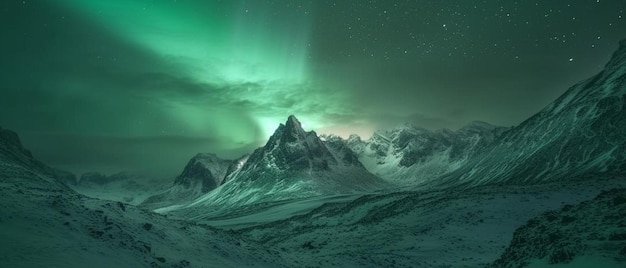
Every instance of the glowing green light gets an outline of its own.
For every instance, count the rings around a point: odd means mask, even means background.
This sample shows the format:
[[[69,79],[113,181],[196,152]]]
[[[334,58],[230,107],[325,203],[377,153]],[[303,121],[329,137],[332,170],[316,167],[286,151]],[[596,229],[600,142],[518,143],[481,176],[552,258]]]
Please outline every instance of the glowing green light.
[[[347,96],[341,91],[328,88],[323,82],[310,77],[309,56],[312,14],[261,1],[182,1],[112,0],[104,1],[60,0],[64,4],[94,19],[105,28],[138,47],[157,55],[180,72],[172,75],[189,79],[192,83],[206,85],[207,94],[182,100],[166,95],[153,97],[160,101],[159,108],[175,122],[181,122],[179,127],[195,134],[227,137],[233,143],[257,142],[270,136],[279,123],[284,123],[288,115],[295,114],[311,130],[331,126],[330,115],[346,113],[351,108],[345,104]],[[301,5],[305,11],[310,3]]]

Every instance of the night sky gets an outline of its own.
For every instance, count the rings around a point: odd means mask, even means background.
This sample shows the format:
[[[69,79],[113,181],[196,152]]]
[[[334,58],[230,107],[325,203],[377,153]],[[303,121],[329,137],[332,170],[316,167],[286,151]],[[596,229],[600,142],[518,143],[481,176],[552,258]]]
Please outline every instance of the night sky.
[[[230,1],[148,0],[118,0],[96,1],[75,0],[25,1],[6,0],[0,2],[0,126],[17,131],[36,157],[53,166],[80,173],[91,170],[109,173],[124,170],[171,176],[181,171],[188,158],[199,152],[214,152],[223,157],[234,158],[263,144],[273,130],[291,114],[295,114],[308,130],[343,135],[357,133],[367,138],[375,129],[388,128],[407,122],[430,129],[447,128],[456,129],[475,119],[506,127],[519,124],[564,92],[571,85],[599,71],[616,48],[618,40],[626,38],[626,0],[534,1],[286,1],[238,0]]]

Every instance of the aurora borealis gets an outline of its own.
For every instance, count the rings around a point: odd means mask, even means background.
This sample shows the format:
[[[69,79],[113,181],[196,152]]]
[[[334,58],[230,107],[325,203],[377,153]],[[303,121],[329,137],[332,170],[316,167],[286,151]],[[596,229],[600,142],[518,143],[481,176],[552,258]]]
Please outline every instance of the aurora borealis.
[[[111,172],[135,169],[172,175],[196,152],[214,152],[225,157],[236,157],[262,144],[280,122],[293,113],[310,129],[325,133],[370,135],[373,130],[407,122],[428,128],[457,128],[474,119],[500,125],[518,124],[564,92],[568,86],[600,70],[620,40],[626,37],[623,0],[533,1],[272,1],[236,0],[232,1],[136,0],[85,1],[81,0],[19,1],[8,0],[0,3],[0,18],[3,37],[0,60],[0,126],[21,132],[25,144],[41,159],[55,166],[77,172],[92,170]]]

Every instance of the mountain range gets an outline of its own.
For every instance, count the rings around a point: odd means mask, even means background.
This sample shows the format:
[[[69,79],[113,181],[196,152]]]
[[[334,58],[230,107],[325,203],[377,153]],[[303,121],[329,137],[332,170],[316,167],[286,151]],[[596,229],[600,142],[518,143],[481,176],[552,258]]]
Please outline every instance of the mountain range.
[[[352,135],[347,139],[304,130],[299,120],[293,115],[277,128],[265,145],[238,159],[227,160],[210,153],[197,154],[173,181],[142,198],[113,200],[105,195],[95,196],[103,187],[124,188],[134,179],[128,173],[109,176],[95,173],[84,174],[80,179],[70,173],[54,169],[37,160],[22,145],[17,133],[0,128],[0,236],[0,260],[9,267],[83,267],[88,265],[106,267],[302,267],[412,267],[416,266],[435,267],[524,267],[556,264],[621,268],[626,261],[626,226],[623,221],[626,180],[626,43],[625,39],[600,73],[571,87],[555,101],[519,125],[511,128],[493,126],[483,122],[474,122],[456,131],[444,130],[432,131],[409,125],[375,133],[368,141]],[[88,187],[91,194],[79,194]]]
[[[298,119],[293,115],[288,117],[286,124],[280,124],[266,144],[249,155],[234,161],[223,160],[214,155],[210,155],[210,161],[198,162],[199,156],[194,157],[176,180],[171,188],[161,195],[146,200],[145,204],[153,207],[154,200],[171,197],[172,193],[185,192],[188,198],[177,198],[176,208],[180,208],[181,201],[195,201],[189,206],[208,206],[252,203],[304,198],[313,196],[373,191],[391,186],[391,184],[372,174],[360,163],[357,156],[341,141],[334,140],[322,141],[314,131],[305,132]],[[207,193],[203,197],[194,200],[200,193]],[[205,187],[208,180],[211,187]]]
[[[301,124],[295,116],[289,116],[285,124],[280,125],[264,146],[237,160],[224,160],[214,155],[201,154],[193,158],[168,192],[149,199],[145,204],[154,207],[161,200],[173,200],[160,205],[172,204],[179,208],[181,203],[191,202],[196,205],[245,204],[263,201],[272,201],[330,194],[345,194],[387,188],[410,186],[430,187],[471,186],[490,184],[534,184],[597,173],[622,174],[626,168],[626,101],[625,95],[626,47],[623,41],[602,72],[573,86],[560,97],[541,111],[516,127],[501,127],[478,121],[473,122],[455,131],[445,129],[433,131],[407,124],[394,129],[377,131],[367,141],[353,135],[346,139],[331,135],[318,136],[314,131],[307,132],[302,129]]]

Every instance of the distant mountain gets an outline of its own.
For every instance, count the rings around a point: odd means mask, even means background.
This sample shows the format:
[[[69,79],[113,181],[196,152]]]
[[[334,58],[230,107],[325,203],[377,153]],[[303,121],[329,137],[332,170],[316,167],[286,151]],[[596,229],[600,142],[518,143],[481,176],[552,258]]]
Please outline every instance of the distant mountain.
[[[487,123],[476,121],[456,131],[445,129],[437,131],[432,131],[411,125],[406,125],[390,130],[376,131],[372,137],[366,141],[355,135],[350,136],[345,143],[354,152],[369,171],[389,181],[405,184],[413,184],[430,181],[457,169],[465,163],[472,154],[490,144],[499,135],[507,128],[493,126]]]
[[[226,177],[228,169],[235,161],[222,159],[214,154],[207,154],[201,153],[193,157],[188,163],[181,174],[177,178],[174,184],[196,189],[203,193],[210,191],[218,187]]]
[[[351,193],[363,191],[370,191],[388,186],[383,180],[368,172],[358,160],[355,154],[344,145],[336,140],[322,141],[314,131],[307,132],[302,129],[301,124],[295,116],[290,116],[285,124],[280,124],[265,146],[257,149],[248,157],[242,159],[229,168],[230,171],[222,185],[196,201],[195,204],[205,205],[226,204],[247,204],[260,201],[269,201],[307,197],[317,195]]]
[[[496,139],[491,146],[472,155],[464,166],[445,176],[440,182],[451,184],[477,185],[490,183],[527,184],[565,179],[591,173],[620,174],[626,173],[626,40],[622,40],[617,50],[601,72],[594,76],[573,86],[555,101],[520,125],[507,131]]]
[[[622,267],[626,259],[626,226],[624,222],[626,218],[626,189],[621,188],[603,192],[594,199],[574,206],[568,205],[557,211],[550,211],[532,219],[516,230],[509,246],[499,259],[492,264],[493,267],[524,267],[531,264],[537,267],[542,267],[548,264],[570,264],[574,267]]]
[[[56,179],[57,171],[36,160],[22,145],[15,132],[0,128],[0,203],[2,207],[0,214],[0,255],[2,259],[2,267],[130,267],[286,267],[278,255],[254,244],[247,244],[231,234],[203,225],[198,225],[191,222],[170,220],[160,215],[119,202],[94,199],[80,195]],[[109,177],[92,174],[95,181]],[[114,183],[125,180],[114,179],[101,185]]]
[[[222,159],[214,154],[208,153],[200,153],[195,156],[189,161],[180,175],[175,180],[172,186],[158,194],[152,196],[143,201],[142,205],[152,208],[162,207],[185,202],[190,201],[216,188],[222,184],[227,174],[232,173],[234,166],[239,162],[236,160],[230,160]]]

